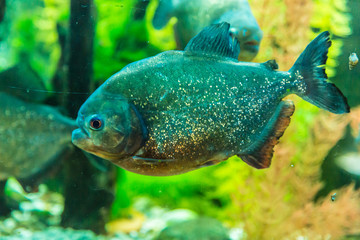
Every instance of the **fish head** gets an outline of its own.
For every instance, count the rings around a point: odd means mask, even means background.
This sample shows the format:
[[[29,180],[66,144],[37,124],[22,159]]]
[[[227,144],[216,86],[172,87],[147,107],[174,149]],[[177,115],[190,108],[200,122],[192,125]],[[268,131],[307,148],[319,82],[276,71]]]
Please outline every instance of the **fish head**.
[[[258,55],[260,43],[263,37],[263,33],[258,24],[249,7],[244,7],[238,10],[232,10],[227,12],[223,14],[217,22],[226,22],[230,23],[230,31],[235,38],[239,41],[240,47],[240,53],[238,57],[238,61],[250,61]]]
[[[105,159],[112,161],[118,160],[133,155],[143,144],[146,130],[143,126],[141,118],[134,107],[123,97],[119,95],[110,93],[104,93],[101,88],[91,95],[81,107],[78,113],[77,122],[79,128],[73,131],[72,136],[72,140],[73,144],[85,151]]]

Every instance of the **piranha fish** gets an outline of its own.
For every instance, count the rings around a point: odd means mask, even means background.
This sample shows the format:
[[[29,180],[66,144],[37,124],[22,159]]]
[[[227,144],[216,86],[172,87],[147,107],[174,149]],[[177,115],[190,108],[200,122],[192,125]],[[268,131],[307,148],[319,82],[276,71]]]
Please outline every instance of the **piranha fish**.
[[[221,0],[160,0],[153,19],[153,26],[157,29],[163,29],[172,16],[177,18],[177,22],[174,27],[175,36],[178,49],[183,49],[190,40],[193,37],[205,27],[213,23],[228,22],[231,26],[230,30],[234,36],[236,36],[240,44],[240,53],[237,60],[244,61],[251,61],[257,54],[259,50],[259,46],[263,36],[263,34],[256,20],[251,11],[251,9],[247,0],[229,0],[225,1]]]
[[[72,148],[71,139],[71,133],[76,127],[75,121],[62,115],[54,108],[46,105],[25,102],[15,97],[5,93],[0,92],[0,152],[0,180],[6,179],[12,176],[21,179],[27,179],[40,173],[54,163],[57,158],[68,148]]]
[[[184,51],[168,51],[130,64],[104,82],[86,101],[79,110],[77,120],[79,128],[73,132],[72,142],[81,149],[108,160],[123,168],[136,173],[148,175],[170,175],[179,174],[221,162],[232,156],[237,155],[248,164],[256,168],[266,168],[270,166],[273,149],[289,124],[290,118],[294,111],[294,104],[288,100],[281,100],[286,96],[294,93],[316,106],[337,114],[350,112],[347,101],[338,88],[327,80],[324,67],[330,45],[329,32],[324,32],[317,36],[306,48],[289,71],[275,71],[278,67],[274,59],[263,63],[238,62],[239,44],[229,31],[230,26],[227,22],[207,27],[189,42]]]

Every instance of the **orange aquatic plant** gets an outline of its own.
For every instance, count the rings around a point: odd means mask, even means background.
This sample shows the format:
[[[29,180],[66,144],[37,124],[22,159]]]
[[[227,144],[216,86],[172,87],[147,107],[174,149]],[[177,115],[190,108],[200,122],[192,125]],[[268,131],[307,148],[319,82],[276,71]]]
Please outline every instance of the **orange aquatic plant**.
[[[247,176],[238,185],[237,190],[231,195],[235,208],[231,210],[234,221],[241,221],[249,239],[297,239],[300,235],[309,239],[327,239],[326,236],[336,240],[347,234],[359,233],[360,221],[360,191],[354,189],[353,184],[337,191],[335,201],[331,201],[331,194],[318,201],[314,202],[314,198],[321,186],[321,164],[328,153],[344,135],[345,129],[348,124],[357,128],[360,122],[360,108],[352,110],[350,114],[342,116],[326,113],[322,111],[314,116],[313,122],[309,121],[310,127],[306,141],[297,141],[291,138],[293,134],[299,134],[296,124],[292,123],[280,143],[276,148],[272,166],[268,169],[259,173],[257,170],[243,168]],[[295,115],[293,122],[297,122],[299,117]]]

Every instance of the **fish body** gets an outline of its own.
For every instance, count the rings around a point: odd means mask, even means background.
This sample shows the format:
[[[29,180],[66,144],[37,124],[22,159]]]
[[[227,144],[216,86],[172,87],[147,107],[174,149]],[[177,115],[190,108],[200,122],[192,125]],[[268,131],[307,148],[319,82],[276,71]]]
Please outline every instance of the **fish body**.
[[[55,160],[66,148],[71,147],[71,133],[75,128],[76,122],[62,115],[55,109],[49,106],[38,104],[25,102],[13,96],[0,92],[0,123],[0,180],[8,178],[12,176],[21,179],[26,179],[39,173],[46,168],[53,164]]]
[[[155,28],[160,29],[164,27],[170,19],[172,17],[176,17],[178,21],[174,26],[174,30],[178,49],[183,49],[189,41],[205,27],[213,23],[228,22],[231,26],[230,30],[237,38],[240,43],[240,51],[238,59],[242,61],[250,61],[256,56],[259,50],[259,46],[262,39],[263,34],[256,20],[251,11],[250,5],[247,0],[229,0],[225,1],[219,0],[199,0],[195,1],[191,0],[160,0],[159,5],[155,13],[153,20],[153,24]]]
[[[149,175],[172,175],[182,173],[221,162],[234,155],[240,156],[243,161],[256,168],[269,167],[274,146],[287,127],[294,109],[293,102],[281,100],[288,94],[295,93],[312,103],[335,113],[349,112],[349,108],[344,97],[334,85],[326,81],[323,68],[308,69],[309,65],[323,65],[330,42],[328,37],[329,33],[325,32],[312,42],[289,71],[285,72],[276,71],[278,65],[273,60],[263,63],[246,63],[237,61],[239,47],[238,42],[231,35],[228,24],[224,23],[209,26],[192,39],[184,51],[167,51],[156,56],[132,63],[110,78],[90,96],[79,111],[77,120],[80,128],[73,132],[73,143],[84,150],[109,160],[121,167],[137,173]]]

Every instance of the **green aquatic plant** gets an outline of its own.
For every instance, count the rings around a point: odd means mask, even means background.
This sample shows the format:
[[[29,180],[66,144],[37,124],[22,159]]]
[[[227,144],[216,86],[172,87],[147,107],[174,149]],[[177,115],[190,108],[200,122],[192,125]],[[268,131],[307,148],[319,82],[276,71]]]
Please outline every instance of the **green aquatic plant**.
[[[150,2],[146,12],[145,19],[146,17],[146,25],[149,35],[149,43],[158,48],[164,51],[167,50],[172,50],[176,48],[176,46],[174,32],[173,28],[177,21],[176,17],[171,18],[168,23],[163,29],[159,30],[158,30],[153,27],[152,20],[155,14],[156,9],[158,5],[159,0],[152,0]]]
[[[126,65],[132,62],[155,55],[161,51],[171,49],[175,44],[174,39],[171,38],[171,26],[162,31],[157,31],[152,27],[151,20],[155,10],[153,0],[149,5],[146,12],[145,17],[136,20],[134,16],[136,9],[137,0],[119,1],[115,0],[105,1],[95,0],[97,12],[97,18],[95,39],[94,78],[97,81],[103,81],[113,74],[121,69]],[[144,12],[147,9],[139,9]]]
[[[153,177],[136,174],[120,169],[118,171],[118,176],[116,194],[116,198],[112,210],[112,218],[116,218],[122,216],[127,215],[134,200],[140,197],[147,197],[153,200],[154,203],[169,209],[180,208],[190,209],[198,213],[216,217],[223,204],[221,200],[217,196],[215,197],[205,194],[216,191],[217,183],[212,176],[213,176],[215,169],[213,168],[205,168],[196,171],[180,175],[167,177]]]
[[[51,90],[51,79],[55,73],[58,61],[60,57],[60,46],[58,40],[57,23],[66,19],[68,12],[68,7],[69,1],[49,0],[24,1],[16,0],[7,1],[6,12],[4,20],[0,25],[0,36],[2,40],[0,43],[1,48],[5,50],[0,52],[0,70],[5,70],[19,62],[28,62],[31,66],[44,82],[47,88]]]
[[[95,2],[97,13],[97,18],[95,34],[94,51],[94,79],[106,79],[116,71],[120,69],[128,63],[122,62],[118,52],[122,52],[130,47],[128,46],[122,46],[124,40],[124,36],[132,37],[131,33],[127,33],[128,29],[131,29],[132,10],[136,0],[125,1],[119,2],[120,1],[113,0],[105,2],[95,0]],[[135,35],[135,37],[140,37],[139,35]],[[129,63],[132,60],[128,60]]]
[[[338,64],[338,58],[342,52],[343,42],[343,38],[348,36],[353,32],[350,25],[351,19],[347,5],[347,0],[314,0],[314,13],[311,19],[310,26],[317,31],[321,31],[328,30],[334,35],[333,40],[333,46],[330,48],[328,56],[329,56],[327,63],[327,73],[330,78],[336,75],[336,68]],[[314,32],[313,36],[317,35]]]

